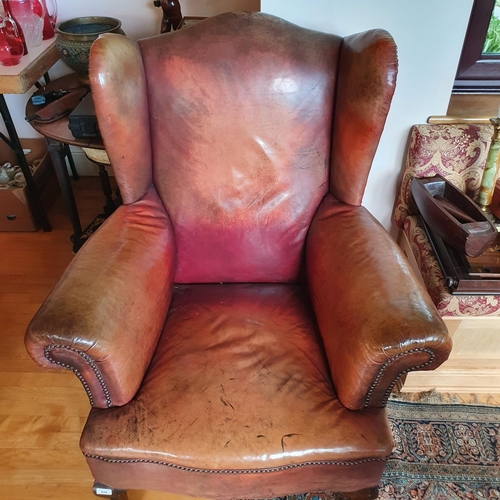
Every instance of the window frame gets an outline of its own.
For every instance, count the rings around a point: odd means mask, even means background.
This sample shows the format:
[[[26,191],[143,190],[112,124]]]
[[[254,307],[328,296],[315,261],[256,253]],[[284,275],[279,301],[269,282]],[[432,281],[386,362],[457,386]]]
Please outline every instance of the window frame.
[[[455,81],[453,89],[453,93],[500,93],[500,54],[483,54],[482,50],[492,14],[495,4],[495,0],[475,0],[473,5]]]

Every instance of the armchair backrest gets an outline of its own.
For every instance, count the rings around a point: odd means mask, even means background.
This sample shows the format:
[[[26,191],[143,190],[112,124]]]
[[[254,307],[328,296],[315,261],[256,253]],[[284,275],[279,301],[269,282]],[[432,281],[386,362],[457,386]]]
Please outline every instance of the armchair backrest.
[[[134,203],[154,184],[172,222],[177,246],[177,282],[295,282],[301,280],[304,246],[308,228],[321,199],[329,190],[343,202],[360,205],[371,163],[385,120],[394,87],[397,65],[394,41],[385,31],[377,30],[345,38],[307,30],[261,13],[226,13],[187,29],[135,42],[119,36],[102,37],[93,45],[90,68],[92,88],[100,127],[125,203]]]

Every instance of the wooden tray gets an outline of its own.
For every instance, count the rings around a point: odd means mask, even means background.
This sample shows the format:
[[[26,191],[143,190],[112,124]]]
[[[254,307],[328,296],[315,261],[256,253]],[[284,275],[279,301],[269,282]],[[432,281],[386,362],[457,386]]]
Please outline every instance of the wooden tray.
[[[420,217],[421,223],[428,237],[446,281],[450,293],[471,295],[478,294],[500,294],[500,234],[497,234],[496,239],[483,255],[475,258],[468,257],[447,243],[429,228],[425,221]]]
[[[433,232],[450,245],[470,257],[478,257],[491,247],[498,234],[496,228],[487,218],[476,203],[470,198],[441,176],[436,176],[431,178],[414,178],[411,183],[411,193],[414,201],[422,217]]]

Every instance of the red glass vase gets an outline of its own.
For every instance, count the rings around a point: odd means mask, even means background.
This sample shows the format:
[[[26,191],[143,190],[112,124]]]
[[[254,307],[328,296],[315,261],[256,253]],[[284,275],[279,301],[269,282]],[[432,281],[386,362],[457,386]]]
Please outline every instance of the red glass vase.
[[[3,17],[0,17],[0,64],[6,66],[18,65],[23,55],[24,50],[23,43],[15,22],[12,18],[7,16]]]
[[[29,54],[28,53],[28,51],[23,31],[20,25],[16,20],[13,14],[8,0],[2,0],[2,2],[4,10],[5,18],[10,18],[15,23],[16,29],[22,41],[23,47],[23,55]]]
[[[56,0],[33,0],[40,5],[43,12],[44,25],[43,26],[43,40],[52,38],[55,34],[55,28],[57,19],[57,15],[58,11]]]

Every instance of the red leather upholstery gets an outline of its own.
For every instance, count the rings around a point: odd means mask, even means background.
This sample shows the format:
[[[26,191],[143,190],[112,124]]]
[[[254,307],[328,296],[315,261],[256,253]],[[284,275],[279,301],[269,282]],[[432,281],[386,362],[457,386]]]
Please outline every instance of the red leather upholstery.
[[[360,205],[371,166],[385,122],[396,84],[397,68],[397,58],[396,47],[390,35],[382,30],[372,30],[367,32],[346,37],[343,41],[339,64],[335,111],[333,129],[330,180],[330,192],[338,199],[350,205]]]
[[[451,347],[447,332],[436,310],[392,240],[360,204],[367,177],[394,89],[397,63],[395,46],[387,32],[376,30],[346,38],[309,31],[264,14],[228,13],[180,31],[136,42],[117,35],[104,35],[93,44],[90,69],[92,90],[101,130],[125,203],[84,246],[28,328],[26,343],[30,353],[40,364],[72,369],[85,385],[93,407],[80,443],[93,474],[99,481],[118,488],[149,488],[214,498],[273,497],[310,490],[357,490],[377,484],[392,443],[383,405],[396,380],[408,370],[434,368],[446,358]]]
[[[313,220],[308,237],[307,267],[310,292],[337,393],[343,405],[353,410],[374,406],[384,406],[395,382],[405,373],[415,370],[432,370],[446,360],[451,349],[451,339],[442,333],[446,328],[441,318],[436,315],[435,307],[398,246],[365,208],[345,205],[328,194],[323,200]],[[379,304],[390,304],[389,308],[380,311]]]
[[[170,301],[175,267],[175,244],[170,223],[155,191],[151,189],[143,198],[134,204],[122,206],[103,225],[101,230],[92,237],[92,244],[84,245],[29,325],[26,337],[26,345],[29,353],[41,366],[71,368],[84,385],[92,405],[103,408],[127,403],[137,391],[158,341]]]
[[[130,404],[120,408],[92,411],[82,437],[82,446],[95,477],[107,481],[109,460],[128,458],[113,484],[121,488],[165,489],[198,497],[245,498],[273,496],[277,485],[289,492],[325,490],[350,491],[376,483],[386,457],[392,451],[392,440],[385,413],[381,408],[352,413],[342,406],[336,396],[305,287],[292,285],[254,284],[206,284],[177,286],[162,336],[140,389]],[[219,483],[212,484],[213,470],[218,470],[227,489],[225,493]],[[174,474],[178,466],[190,473],[179,477]],[[358,469],[361,464],[367,466],[363,478]],[[137,461],[142,461],[142,469],[137,469]],[[152,486],[150,476],[158,476]]]
[[[150,117],[147,88],[141,53],[137,42],[124,37],[109,37],[106,44],[93,44],[93,57],[90,63],[93,74],[98,75],[99,85],[93,85],[92,89],[93,99],[101,130],[103,134],[108,155],[119,168],[114,170],[124,204],[133,203],[144,196],[153,183],[152,154],[150,136]],[[108,89],[114,89],[111,93]],[[117,71],[118,66],[121,70]]]
[[[233,37],[243,19],[242,15],[230,14],[225,16],[223,25],[217,17],[180,32],[166,44],[160,36],[140,41],[147,78],[149,104],[151,111],[151,140],[154,162],[154,181],[174,227],[179,259],[175,282],[295,282],[299,275],[305,238],[312,217],[321,199],[327,191],[331,127],[337,63],[341,39],[293,26],[276,18],[244,15],[245,29],[238,37]]]

